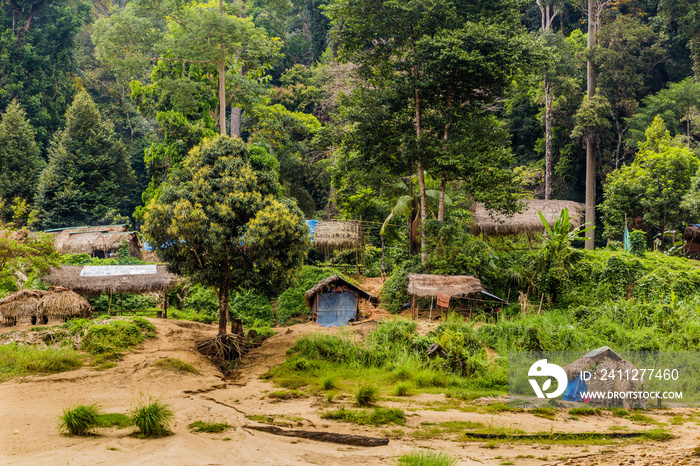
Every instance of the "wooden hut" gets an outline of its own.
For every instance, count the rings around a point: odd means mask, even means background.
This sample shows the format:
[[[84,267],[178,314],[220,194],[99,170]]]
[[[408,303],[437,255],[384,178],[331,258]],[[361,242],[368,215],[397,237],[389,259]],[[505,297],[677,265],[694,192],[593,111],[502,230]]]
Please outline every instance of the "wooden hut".
[[[356,319],[359,306],[360,299],[364,299],[373,304],[378,304],[378,298],[358,286],[351,283],[338,275],[334,275],[316,284],[306,292],[304,297],[307,306],[311,309],[317,324],[326,327],[331,327],[347,325],[351,321]]]
[[[478,300],[472,295],[479,294],[478,302],[488,302],[494,304],[506,304],[506,301],[490,293],[486,290],[478,279],[473,276],[452,276],[421,274],[408,274],[408,293],[413,296],[413,308],[416,309],[415,302],[415,298],[436,298],[440,295],[451,298],[469,298],[473,300]]]
[[[57,252],[64,254],[88,254],[92,257],[105,258],[117,252],[123,241],[127,243],[129,252],[132,257],[142,259],[141,244],[137,232],[129,231],[126,225],[108,225],[106,226],[88,226],[49,230],[45,232],[54,234],[54,242]]]
[[[39,303],[46,292],[42,290],[38,290],[22,289],[7,296],[0,301],[0,314],[5,325],[15,325],[21,319],[26,318],[30,319],[35,324],[40,317],[39,310]]]
[[[645,390],[644,380],[635,380],[631,377],[609,376],[613,374],[632,374],[637,372],[637,368],[630,362],[624,359],[609,347],[605,346],[591,351],[564,367],[569,383],[563,399],[570,401],[581,401],[579,393],[584,392],[599,392],[605,394],[616,392],[636,392]],[[590,402],[602,404],[606,406],[621,405],[626,408],[638,407],[645,408],[644,400],[610,398],[602,397],[590,400]],[[586,381],[581,378],[584,372],[588,372],[590,376]]]
[[[484,237],[489,236],[519,234],[525,234],[529,237],[536,233],[544,233],[544,228],[539,213],[543,214],[549,226],[553,227],[564,208],[568,209],[573,227],[579,227],[584,221],[585,204],[563,200],[547,200],[531,199],[523,200],[524,206],[521,212],[510,217],[494,212],[488,211],[483,203],[477,203],[473,212],[473,218],[472,233],[476,235],[481,233]]]
[[[684,249],[687,256],[696,256],[700,255],[700,224],[690,224],[685,230],[682,237],[685,243]]]

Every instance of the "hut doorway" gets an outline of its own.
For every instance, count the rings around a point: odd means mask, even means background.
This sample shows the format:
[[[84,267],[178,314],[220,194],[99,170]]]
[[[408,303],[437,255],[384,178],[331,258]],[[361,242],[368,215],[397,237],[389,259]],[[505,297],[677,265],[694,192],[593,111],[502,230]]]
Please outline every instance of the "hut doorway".
[[[319,294],[317,300],[317,324],[326,327],[334,327],[347,325],[349,321],[355,320],[357,314],[358,304],[358,297],[356,293],[348,289],[332,290],[331,289]]]

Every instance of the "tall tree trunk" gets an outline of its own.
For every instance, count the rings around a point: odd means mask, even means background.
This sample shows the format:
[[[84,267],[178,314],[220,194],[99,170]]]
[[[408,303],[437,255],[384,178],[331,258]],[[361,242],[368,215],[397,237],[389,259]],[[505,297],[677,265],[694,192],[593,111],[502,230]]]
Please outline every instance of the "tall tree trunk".
[[[236,137],[240,137],[240,131],[242,111],[240,108],[231,106],[231,117],[230,126],[231,124],[230,133],[232,138]]]
[[[438,221],[444,221],[445,195],[447,179],[446,170],[441,170],[441,180],[438,211]],[[452,92],[450,89],[447,99],[447,106],[446,121],[443,138],[445,142],[443,149],[447,153],[447,142],[449,139],[449,133],[451,126],[449,113],[452,106]]]
[[[441,180],[439,198],[438,216],[437,221],[444,221],[445,200],[445,196],[446,186],[447,181],[446,172],[443,170],[441,173]]]
[[[589,234],[589,239],[585,241],[585,248],[588,250],[594,250],[595,225],[596,173],[596,149],[592,135],[589,134],[587,139],[586,148],[586,183],[585,198],[586,222],[587,226],[593,228]],[[596,33],[597,35],[596,20],[597,16],[595,0],[588,0],[588,40],[587,44],[588,48],[587,73],[587,97],[590,101],[595,95],[596,81],[596,68],[592,58],[592,51],[596,44]]]
[[[421,225],[420,229],[421,243],[421,264],[424,265],[427,263],[427,245],[425,228],[427,220],[426,192],[423,165],[420,159],[421,154],[419,154],[419,159],[417,163],[417,172],[419,184],[420,206],[420,213]],[[421,125],[420,90],[415,88],[415,113],[416,143],[419,148],[420,147]],[[414,67],[414,73],[417,79],[417,67]]]
[[[615,165],[615,169],[618,169],[622,158],[622,149],[623,135],[626,129],[621,122],[618,120],[616,121],[617,137],[618,135],[616,149]]]
[[[227,332],[226,325],[229,312],[229,297],[230,279],[227,278],[225,282],[219,289],[218,295],[219,301],[219,324],[218,335],[225,335]]]
[[[552,137],[552,103],[551,82],[545,75],[544,81],[545,101],[545,154],[546,158],[545,175],[545,199],[548,200],[552,198]]]
[[[226,106],[225,83],[225,60],[222,60],[218,65],[219,71],[218,69],[219,88],[218,92],[219,104],[219,123],[220,135],[225,136],[227,135],[226,126]],[[223,44],[221,47],[223,52]]]

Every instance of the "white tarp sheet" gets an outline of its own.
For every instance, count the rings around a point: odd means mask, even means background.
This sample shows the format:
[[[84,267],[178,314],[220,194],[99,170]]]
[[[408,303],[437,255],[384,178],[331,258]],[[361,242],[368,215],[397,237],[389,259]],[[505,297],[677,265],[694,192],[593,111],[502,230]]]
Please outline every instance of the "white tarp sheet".
[[[148,265],[124,265],[102,266],[84,266],[79,276],[86,277],[100,277],[111,276],[134,275],[140,275],[157,274],[157,269],[155,263]]]

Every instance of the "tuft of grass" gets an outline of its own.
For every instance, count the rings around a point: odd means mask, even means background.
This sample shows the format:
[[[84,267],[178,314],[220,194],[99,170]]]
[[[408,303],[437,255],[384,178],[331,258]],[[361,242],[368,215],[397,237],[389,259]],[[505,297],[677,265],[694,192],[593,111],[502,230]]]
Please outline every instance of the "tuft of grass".
[[[409,395],[409,394],[411,390],[411,386],[409,383],[405,382],[400,382],[395,385],[393,390],[393,394],[400,397]]]
[[[118,413],[107,413],[103,414],[98,414],[97,419],[97,427],[111,427],[124,428],[128,427],[132,425],[131,420],[126,414]]]
[[[142,399],[138,400],[130,414],[131,423],[138,428],[138,432],[141,437],[152,438],[158,438],[171,435],[170,424],[174,415],[169,405],[164,403],[158,398],[149,397],[148,400]]]
[[[169,357],[158,360],[154,365],[162,369],[178,372],[185,373],[199,374],[199,371],[193,366],[181,360],[176,358],[171,358]]]
[[[396,461],[398,466],[453,466],[457,464],[457,460],[446,453],[442,452],[428,451],[423,452],[414,452],[400,456]]]
[[[188,428],[193,430],[195,432],[215,433],[219,433],[233,427],[226,423],[211,423],[200,421],[196,421],[188,425]]]
[[[326,399],[328,403],[331,403],[336,394],[336,392],[332,390],[326,393]]]
[[[650,423],[655,423],[656,421],[652,418],[646,415],[640,413],[636,413],[629,416],[630,420],[635,422]]]
[[[331,390],[337,388],[335,384],[334,378],[329,376],[324,378],[321,384],[322,389],[328,391],[326,390]]]
[[[97,420],[100,413],[100,407],[95,403],[90,405],[78,405],[63,409],[63,413],[59,418],[59,423],[58,428],[61,432],[70,436],[76,435],[83,436],[96,435],[98,424]]]
[[[568,411],[568,414],[574,416],[588,416],[597,415],[601,414],[601,410],[597,407],[596,409],[588,407],[579,407],[577,408],[573,408]]]
[[[370,406],[374,404],[377,400],[377,390],[374,386],[370,385],[362,385],[354,392],[354,396],[357,404],[360,406]]]
[[[407,421],[403,410],[395,408],[375,408],[371,411],[365,410],[352,410],[342,407],[336,410],[324,412],[320,417],[324,419],[335,420],[352,423],[360,425],[371,425],[396,424],[403,425]]]

